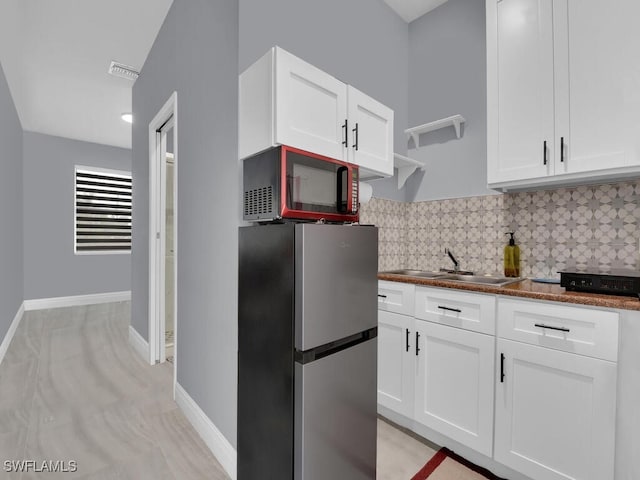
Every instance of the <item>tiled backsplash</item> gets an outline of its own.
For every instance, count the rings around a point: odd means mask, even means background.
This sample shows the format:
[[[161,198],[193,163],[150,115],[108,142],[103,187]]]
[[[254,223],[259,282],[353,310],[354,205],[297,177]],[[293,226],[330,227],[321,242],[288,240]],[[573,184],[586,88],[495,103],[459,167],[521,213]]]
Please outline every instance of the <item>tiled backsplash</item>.
[[[507,231],[516,231],[515,238],[521,249],[521,275],[528,277],[558,277],[557,272],[565,268],[638,268],[638,247],[640,216],[640,181],[488,196],[406,203],[374,198],[361,209],[361,222],[379,225],[379,270],[410,268],[436,270],[443,266],[449,268],[453,265],[443,251],[448,247],[458,259],[463,269],[486,273],[502,273],[503,249],[508,240]]]

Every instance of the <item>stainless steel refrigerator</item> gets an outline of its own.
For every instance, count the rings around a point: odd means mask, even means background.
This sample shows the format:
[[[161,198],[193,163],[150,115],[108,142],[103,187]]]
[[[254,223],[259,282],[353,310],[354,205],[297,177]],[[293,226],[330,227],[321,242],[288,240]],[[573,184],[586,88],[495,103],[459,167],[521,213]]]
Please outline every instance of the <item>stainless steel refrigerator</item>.
[[[290,223],[239,228],[238,430],[237,450],[238,480],[272,479],[277,480],[374,480],[376,475],[377,341],[377,228],[370,226],[354,226]]]

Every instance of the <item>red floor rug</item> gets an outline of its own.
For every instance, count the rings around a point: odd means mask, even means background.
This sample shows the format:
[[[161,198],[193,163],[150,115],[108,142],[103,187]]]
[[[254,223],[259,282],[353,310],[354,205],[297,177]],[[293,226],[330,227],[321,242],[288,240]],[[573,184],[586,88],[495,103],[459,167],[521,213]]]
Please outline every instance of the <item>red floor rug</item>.
[[[494,475],[488,470],[478,466],[461,457],[450,450],[443,447],[427,462],[424,467],[413,476],[411,480],[482,480],[486,479],[493,480],[506,480]]]

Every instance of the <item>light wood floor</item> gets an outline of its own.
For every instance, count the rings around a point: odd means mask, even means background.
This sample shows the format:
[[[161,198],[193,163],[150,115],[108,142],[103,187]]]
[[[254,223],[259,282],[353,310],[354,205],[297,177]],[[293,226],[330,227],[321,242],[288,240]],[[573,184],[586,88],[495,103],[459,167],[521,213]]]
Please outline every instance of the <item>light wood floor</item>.
[[[112,480],[152,480],[228,479],[221,467],[171,398],[173,365],[148,366],[130,347],[127,340],[130,310],[129,302],[116,303],[26,312],[0,367],[0,478],[25,480],[48,478]],[[431,448],[383,421],[378,421],[378,480],[409,480],[435,452]],[[75,473],[8,473],[3,469],[5,460],[61,460],[78,462]]]

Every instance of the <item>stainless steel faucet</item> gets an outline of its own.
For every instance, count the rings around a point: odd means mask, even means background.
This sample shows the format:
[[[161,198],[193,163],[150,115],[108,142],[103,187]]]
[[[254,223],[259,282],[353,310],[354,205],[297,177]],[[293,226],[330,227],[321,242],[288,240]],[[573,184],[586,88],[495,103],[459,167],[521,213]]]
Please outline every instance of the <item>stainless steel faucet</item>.
[[[448,248],[445,248],[445,252],[454,264],[454,268],[452,269],[440,268],[440,271],[450,273],[454,273],[460,275],[472,275],[475,273],[471,271],[460,270],[460,264],[459,262]]]
[[[459,271],[459,263],[452,253],[448,248],[445,248],[445,252],[449,257],[454,264],[454,271],[457,272]]]

